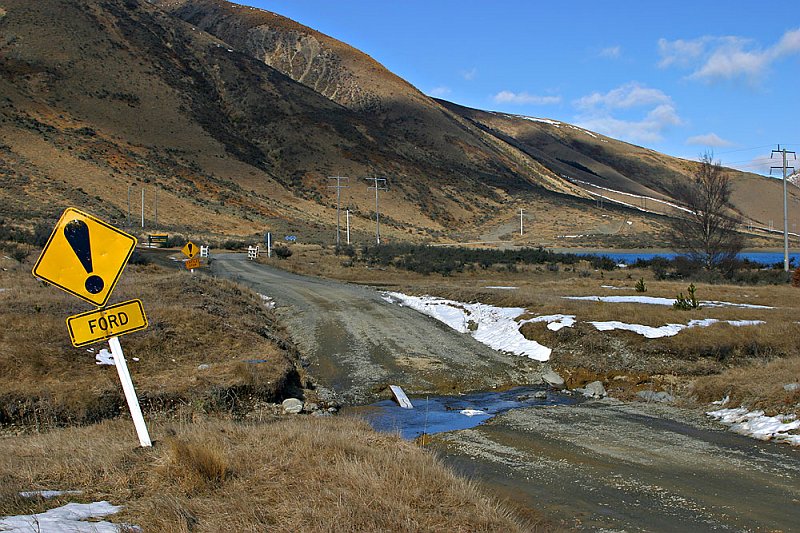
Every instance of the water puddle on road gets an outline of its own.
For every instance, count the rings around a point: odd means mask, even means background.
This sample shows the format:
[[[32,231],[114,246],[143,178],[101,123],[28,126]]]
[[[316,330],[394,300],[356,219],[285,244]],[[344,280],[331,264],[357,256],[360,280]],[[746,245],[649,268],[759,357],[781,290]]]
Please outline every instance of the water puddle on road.
[[[359,408],[353,408],[350,412],[362,416],[379,432],[398,432],[404,439],[413,439],[423,434],[433,434],[471,428],[476,426],[498,414],[517,408],[526,407],[572,404],[579,402],[578,397],[567,394],[538,387],[518,387],[503,391],[479,392],[456,396],[446,396],[410,397],[414,409],[406,409],[399,407],[393,400],[386,400]],[[534,394],[546,392],[546,398],[536,398]]]

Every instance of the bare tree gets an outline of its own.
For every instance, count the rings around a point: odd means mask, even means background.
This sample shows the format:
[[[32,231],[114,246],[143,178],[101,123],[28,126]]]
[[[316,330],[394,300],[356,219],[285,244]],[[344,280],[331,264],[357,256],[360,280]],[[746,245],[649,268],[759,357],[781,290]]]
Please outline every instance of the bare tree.
[[[670,238],[675,251],[685,254],[692,260],[701,264],[707,269],[725,269],[742,249],[744,242],[741,234],[735,230],[741,219],[734,214],[730,200],[732,190],[730,174],[724,171],[719,161],[714,162],[712,153],[707,152],[701,156],[700,165],[693,179],[687,184],[680,186],[676,192],[676,198],[687,208],[673,222]]]

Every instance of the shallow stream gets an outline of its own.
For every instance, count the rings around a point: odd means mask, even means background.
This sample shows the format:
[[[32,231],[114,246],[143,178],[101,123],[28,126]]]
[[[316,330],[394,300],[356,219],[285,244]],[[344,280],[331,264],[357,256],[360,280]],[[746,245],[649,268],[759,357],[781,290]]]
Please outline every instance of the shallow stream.
[[[498,414],[520,407],[545,406],[579,403],[579,397],[539,387],[518,387],[509,390],[471,393],[457,396],[434,396],[410,397],[414,409],[404,409],[392,400],[386,400],[353,410],[365,418],[379,432],[398,432],[403,438],[413,439],[424,434],[430,435],[438,433],[471,428],[476,426]],[[534,398],[536,392],[544,392],[547,398]]]

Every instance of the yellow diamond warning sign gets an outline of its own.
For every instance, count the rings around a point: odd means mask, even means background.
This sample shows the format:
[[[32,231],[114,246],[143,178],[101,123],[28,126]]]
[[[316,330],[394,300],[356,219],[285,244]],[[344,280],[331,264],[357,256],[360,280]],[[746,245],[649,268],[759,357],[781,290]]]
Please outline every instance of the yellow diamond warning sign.
[[[194,258],[200,251],[199,247],[190,241],[180,250],[185,255],[190,259]]]
[[[147,328],[148,324],[140,299],[126,302],[73,316],[67,318],[67,324],[73,346],[78,347]]]
[[[124,267],[131,255],[136,244],[136,238],[88,214],[73,208],[69,208],[64,211],[33,269],[33,274],[74,295],[98,306],[105,305]]]

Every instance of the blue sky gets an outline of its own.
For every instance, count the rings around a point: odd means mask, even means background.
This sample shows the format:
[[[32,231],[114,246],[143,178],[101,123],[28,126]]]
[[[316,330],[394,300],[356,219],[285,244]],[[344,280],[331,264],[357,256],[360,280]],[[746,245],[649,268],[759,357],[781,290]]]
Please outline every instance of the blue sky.
[[[607,0],[547,2],[528,1],[432,0],[425,1],[239,0],[244,3],[279,13],[356,47],[427,94],[472,107],[564,121],[675,156],[696,159],[708,149],[727,166],[769,174],[769,153],[779,145],[800,152],[800,19],[795,1],[682,1],[640,2]]]

